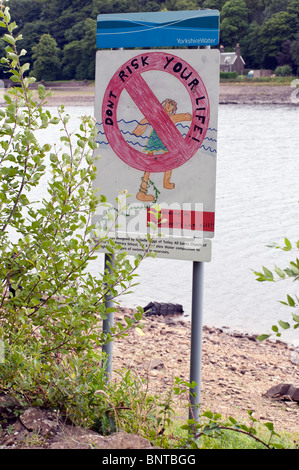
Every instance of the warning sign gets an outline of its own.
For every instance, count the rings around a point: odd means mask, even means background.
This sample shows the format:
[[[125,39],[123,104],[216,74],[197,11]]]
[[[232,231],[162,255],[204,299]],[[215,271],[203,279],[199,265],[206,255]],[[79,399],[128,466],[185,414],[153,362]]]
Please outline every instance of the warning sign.
[[[181,50],[117,50],[97,52],[95,115],[97,122],[99,152],[98,175],[94,185],[107,197],[109,210],[118,215],[118,232],[143,235],[147,233],[152,211],[158,203],[163,218],[158,225],[171,237],[210,238],[214,236],[215,193],[218,113],[219,50]],[[109,219],[104,209],[100,207],[96,220],[104,223]],[[126,212],[121,211],[118,198],[125,198]]]
[[[102,118],[105,134],[110,145],[116,154],[129,165],[140,170],[152,172],[158,172],[175,169],[183,164],[194,155],[204,140],[208,128],[210,111],[207,92],[199,75],[193,67],[181,58],[170,53],[160,52],[153,52],[136,56],[125,63],[118,69],[110,81],[104,95],[102,110]],[[127,144],[119,128],[116,118],[119,99],[125,89],[145,117],[134,133],[143,133],[145,126],[150,125],[155,130],[155,134],[161,143],[159,149],[156,144],[155,149],[161,153],[153,152],[142,153],[137,149]],[[188,93],[191,107],[191,113],[177,113],[165,103],[165,108],[155,94],[155,90],[150,88],[143,76],[147,71],[160,71],[173,76],[184,86]],[[191,121],[186,137],[181,134],[175,124],[183,121]]]

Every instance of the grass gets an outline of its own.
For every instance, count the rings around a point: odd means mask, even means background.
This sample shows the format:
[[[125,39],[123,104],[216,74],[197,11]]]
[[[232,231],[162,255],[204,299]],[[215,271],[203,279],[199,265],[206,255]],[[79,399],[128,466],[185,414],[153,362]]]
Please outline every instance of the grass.
[[[250,436],[242,433],[230,430],[222,430],[221,434],[202,435],[197,441],[197,449],[217,449],[226,450],[233,449],[237,450],[268,449],[263,443],[268,443],[270,438],[270,432],[260,423],[256,423],[257,436],[262,442],[259,442]],[[161,443],[157,442],[157,445],[162,447],[171,449],[176,448],[184,448],[184,443],[188,437],[188,431],[181,428],[183,422],[177,419],[172,422],[170,427],[166,430],[165,435],[161,439]],[[285,431],[276,431],[279,436],[272,437],[271,442],[273,444],[279,444],[284,449],[299,449],[299,433],[293,433]]]
[[[220,78],[220,83],[223,84],[239,84],[254,85],[275,85],[279,86],[283,85],[285,86],[289,86],[294,79],[297,77],[293,76],[283,77],[264,77],[250,78],[246,76],[242,75],[237,76],[239,77],[233,78]]]

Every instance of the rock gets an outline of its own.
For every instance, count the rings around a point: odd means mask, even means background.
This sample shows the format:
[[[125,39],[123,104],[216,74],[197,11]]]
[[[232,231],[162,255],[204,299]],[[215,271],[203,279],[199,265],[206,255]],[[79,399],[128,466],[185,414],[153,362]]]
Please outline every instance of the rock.
[[[290,357],[291,362],[296,365],[299,365],[299,348],[296,348],[295,350],[291,352]]]
[[[275,398],[286,399],[295,401],[299,401],[299,386],[297,386],[290,384],[285,383],[281,383],[277,385],[276,385],[268,390],[265,395],[270,398]]]
[[[11,396],[5,394],[1,394],[3,395],[0,395],[0,422],[4,419],[9,419],[15,417],[15,413],[14,413],[16,409],[22,409],[22,405],[20,404],[18,400]]]
[[[108,436],[103,436],[91,430],[87,430],[77,426],[67,426],[58,434],[48,447],[50,449],[153,449],[153,448],[148,440],[140,436],[123,432],[117,432]]]
[[[147,370],[160,370],[164,368],[165,368],[165,366],[163,362],[160,358],[152,358],[151,360],[140,365],[138,368],[141,368]]]
[[[161,316],[181,314],[184,312],[182,305],[178,304],[166,303],[161,303],[154,301],[155,302],[151,302],[143,308],[145,316],[146,315],[163,315]]]
[[[153,449],[149,440],[136,434],[130,434],[123,431],[119,431],[108,436],[104,436],[93,430],[66,423],[54,413],[47,410],[36,407],[29,407],[16,418],[13,421],[8,432],[4,429],[0,438],[0,449],[7,448],[23,448],[64,449]],[[7,402],[9,402],[10,397],[7,397]],[[38,435],[38,440],[33,438]]]
[[[288,391],[288,395],[290,396],[293,401],[299,402],[299,386],[297,386],[291,385]]]
[[[19,418],[24,427],[29,431],[35,431],[40,433],[40,435],[45,436],[52,434],[57,431],[58,424],[56,420],[53,420],[52,415],[38,408],[30,407],[25,410],[20,416]]]

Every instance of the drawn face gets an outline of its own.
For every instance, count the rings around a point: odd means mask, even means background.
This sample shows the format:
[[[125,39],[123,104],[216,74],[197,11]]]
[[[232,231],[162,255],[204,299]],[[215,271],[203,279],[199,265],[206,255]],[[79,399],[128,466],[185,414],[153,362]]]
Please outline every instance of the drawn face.
[[[169,101],[168,100],[165,104],[165,110],[167,114],[171,114],[174,108],[174,105]]]

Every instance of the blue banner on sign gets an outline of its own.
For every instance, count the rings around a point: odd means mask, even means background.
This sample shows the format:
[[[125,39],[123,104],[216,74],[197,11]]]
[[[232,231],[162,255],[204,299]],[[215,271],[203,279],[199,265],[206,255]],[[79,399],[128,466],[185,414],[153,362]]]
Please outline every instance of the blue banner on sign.
[[[107,14],[99,15],[97,19],[97,47],[101,49],[110,48],[158,47],[209,46],[216,46],[219,42],[219,11],[215,10],[198,10],[194,11],[184,11],[141,13],[115,14]]]

